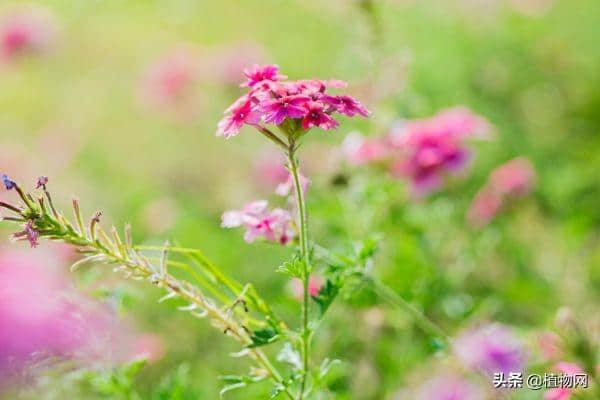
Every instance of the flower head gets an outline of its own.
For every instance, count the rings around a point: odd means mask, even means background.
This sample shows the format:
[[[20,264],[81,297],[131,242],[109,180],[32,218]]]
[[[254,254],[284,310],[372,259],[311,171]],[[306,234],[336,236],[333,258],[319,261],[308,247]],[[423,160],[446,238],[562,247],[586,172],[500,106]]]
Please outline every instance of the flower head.
[[[309,283],[308,288],[309,296],[314,297],[318,295],[324,283],[324,280],[322,276],[312,274],[309,279]],[[298,300],[302,300],[303,296],[303,285],[301,280],[296,278],[291,283],[291,287],[294,297]]]
[[[569,400],[573,392],[573,388],[561,387],[557,388],[553,388],[547,391],[544,395],[544,400]],[[564,376],[570,376],[573,380],[573,376],[577,374],[583,374],[584,372],[580,366],[574,363],[564,362],[564,361],[556,364],[553,369],[559,372]]]
[[[225,228],[232,228],[242,226],[247,229],[244,238],[249,244],[259,237],[284,245],[290,242],[295,236],[295,232],[292,224],[293,219],[291,215],[288,211],[278,208],[272,210],[268,210],[268,203],[264,200],[260,200],[249,203],[241,210],[228,211],[223,214],[221,226]]]
[[[345,82],[334,80],[327,81],[314,79],[310,80],[285,81],[286,77],[280,74],[277,65],[270,65],[262,66],[255,65],[244,70],[244,74],[248,80],[240,86],[249,88],[250,90],[225,111],[226,116],[219,124],[219,134],[226,137],[232,136],[238,133],[243,124],[257,125],[261,122],[278,126],[288,135],[294,134],[296,130],[307,131],[314,127],[329,130],[336,128],[339,124],[332,116],[337,113],[352,117],[356,115],[368,116],[370,112],[354,98],[344,95],[334,95],[327,93],[328,89],[337,89],[345,87]],[[253,117],[247,120],[239,117],[236,113],[241,106],[245,107],[243,114],[248,116],[251,112]],[[282,126],[285,121],[294,121],[294,124]],[[258,126],[259,131],[264,132],[264,127]]]
[[[509,328],[500,324],[489,324],[465,332],[457,338],[454,348],[456,353],[460,360],[468,366],[472,368],[480,369],[491,375],[501,372],[508,375],[511,372],[522,372],[525,361],[525,354],[521,343]]]
[[[36,189],[43,188],[45,189],[45,187],[48,182],[48,177],[44,176],[40,176],[37,181],[36,188]]]
[[[15,182],[10,179],[6,174],[2,174],[1,178],[4,185],[7,190],[11,190],[13,189],[17,186]]]

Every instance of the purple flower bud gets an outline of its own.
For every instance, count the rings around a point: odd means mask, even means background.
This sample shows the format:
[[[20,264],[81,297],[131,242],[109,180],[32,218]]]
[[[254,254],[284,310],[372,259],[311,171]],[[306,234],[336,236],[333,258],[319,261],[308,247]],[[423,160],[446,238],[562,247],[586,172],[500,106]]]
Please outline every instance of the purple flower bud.
[[[2,174],[2,180],[7,190],[11,190],[16,187],[16,183],[9,178],[6,174]]]
[[[39,176],[37,182],[36,189],[43,188],[45,189],[45,186],[48,182],[48,177],[44,176]]]
[[[13,238],[16,240],[27,240],[30,244],[33,249],[39,245],[38,240],[39,236],[39,232],[35,229],[33,220],[29,220],[26,224],[23,231],[13,234]]]

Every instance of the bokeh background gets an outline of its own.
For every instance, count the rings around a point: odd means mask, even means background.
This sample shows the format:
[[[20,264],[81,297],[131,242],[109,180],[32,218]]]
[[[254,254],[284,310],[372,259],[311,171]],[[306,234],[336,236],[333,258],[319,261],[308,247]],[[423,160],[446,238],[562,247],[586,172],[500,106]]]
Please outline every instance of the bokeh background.
[[[290,78],[337,78],[349,81],[349,90],[374,112],[368,120],[345,120],[335,132],[312,131],[303,147],[303,169],[312,180],[309,204],[313,239],[331,248],[377,235],[381,240],[373,273],[452,334],[477,321],[497,321],[511,326],[534,350],[537,335],[555,328],[556,311],[568,309],[596,341],[599,335],[600,265],[600,46],[600,3],[596,0],[402,0],[120,1],[75,1],[49,0],[36,3],[3,3],[0,12],[5,27],[27,14],[35,37],[30,49],[19,51],[19,39],[4,39],[0,68],[0,170],[33,188],[36,176],[47,175],[57,203],[65,207],[76,194],[86,216],[101,208],[105,224],[132,222],[138,243],[161,243],[167,238],[204,251],[208,257],[242,282],[252,282],[280,313],[295,321],[299,305],[285,277],[273,271],[292,251],[267,244],[245,244],[240,231],[220,229],[220,214],[256,198],[270,198],[276,178],[264,172],[279,159],[275,148],[249,129],[229,141],[214,136],[222,111],[239,95],[242,68],[253,63],[277,63]],[[67,362],[37,356],[22,363],[10,361],[0,363],[12,372],[3,382],[3,398],[81,398],[218,399],[218,376],[246,368],[225,355],[237,349],[217,331],[161,302],[158,290],[122,280],[107,268],[91,268],[72,276],[67,270],[75,255],[63,247],[44,244],[34,251],[3,238],[0,247],[2,347],[19,336],[25,343],[9,344],[24,354],[60,353],[85,337],[98,337],[80,358],[99,372],[91,378]],[[437,348],[402,311],[387,308],[367,289],[334,305],[316,338],[316,354],[344,360],[329,380],[336,399],[399,399],[432,375]],[[476,155],[468,173],[423,199],[411,199],[406,183],[376,169],[347,165],[339,152],[343,138],[353,130],[372,137],[384,134],[397,119],[422,118],[459,104],[486,118],[494,128],[493,139],[470,144]],[[537,173],[535,188],[483,228],[473,228],[464,220],[470,203],[495,167],[519,155],[530,159]],[[128,389],[114,389],[102,376],[141,352],[151,356]],[[76,321],[60,319],[66,325],[52,333],[57,316],[39,305],[59,295],[62,308],[76,307]],[[248,391],[226,395],[231,399],[265,398],[269,388],[260,385]],[[516,391],[510,398],[539,399],[540,392]],[[12,198],[2,191],[0,200]],[[48,341],[48,336],[68,339]]]

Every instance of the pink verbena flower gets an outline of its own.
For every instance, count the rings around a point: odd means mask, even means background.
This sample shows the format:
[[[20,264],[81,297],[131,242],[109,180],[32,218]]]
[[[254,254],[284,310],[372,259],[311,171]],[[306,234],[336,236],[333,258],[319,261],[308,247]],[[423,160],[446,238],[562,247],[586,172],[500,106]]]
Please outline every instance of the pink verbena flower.
[[[223,214],[221,226],[225,228],[232,228],[242,226],[246,228],[244,238],[249,244],[259,237],[284,245],[288,243],[295,237],[296,233],[293,226],[293,219],[291,215],[288,211],[278,208],[268,211],[268,202],[264,200],[260,200],[249,203],[241,210],[228,211]]]
[[[253,87],[260,83],[264,83],[264,81],[270,81],[274,82],[282,80],[288,77],[279,74],[279,67],[276,65],[270,65],[260,66],[255,64],[249,68],[244,69],[244,75],[248,78],[247,81],[241,84],[241,87]]]
[[[219,124],[219,134],[228,137],[237,134],[243,124],[258,125],[261,121],[266,124],[272,124],[280,127],[285,135],[294,135],[298,132],[302,134],[314,127],[329,130],[336,128],[339,124],[332,116],[337,113],[352,117],[356,115],[369,116],[369,111],[354,98],[344,95],[334,95],[327,93],[328,89],[338,89],[346,86],[345,82],[334,80],[325,81],[316,79],[310,80],[282,81],[286,78],[278,73],[278,67],[273,65],[262,66],[255,65],[244,72],[248,80],[241,86],[250,88],[248,92],[234,103],[224,114],[228,114]],[[260,117],[252,120],[235,119],[235,111],[244,103],[253,112],[257,111]],[[231,125],[228,135],[223,135],[224,127]],[[264,133],[266,128],[259,125],[259,130]],[[285,120],[294,122],[284,125]],[[236,123],[232,124],[232,117]]]
[[[318,127],[324,130],[330,130],[336,128],[339,124],[337,121],[324,112],[324,106],[322,103],[315,101],[311,101],[305,104],[306,112],[302,120],[302,128],[307,130],[313,127]]]
[[[306,106],[310,99],[308,96],[302,95],[289,95],[270,100],[262,101],[261,108],[264,113],[264,121],[267,123],[272,123],[279,126],[286,118],[295,119],[302,118],[309,113]]]
[[[464,332],[456,339],[454,349],[459,359],[466,365],[473,368],[482,370],[491,375],[502,372],[507,375],[511,372],[522,372],[526,359],[524,350],[522,344],[509,328],[497,323],[486,325]]]
[[[467,213],[467,220],[471,226],[481,227],[486,225],[496,217],[502,210],[506,203],[516,198],[524,196],[531,191],[535,183],[536,175],[532,163],[528,160],[522,157],[517,157],[503,164],[492,171],[486,183],[475,196]]]
[[[483,398],[481,390],[480,390],[468,381],[452,374],[445,374],[433,378],[425,382],[419,389],[416,394],[416,400],[479,400]]]
[[[227,111],[231,113],[219,122],[218,127],[217,135],[227,138],[237,135],[244,124],[255,125],[259,123],[261,118],[260,114],[249,99],[239,104],[235,104]]]
[[[55,28],[52,17],[47,10],[37,7],[18,7],[4,15],[0,23],[0,58],[9,59],[24,53],[38,53],[47,49],[54,38],[55,34]]]
[[[342,146],[342,150],[346,159],[350,164],[359,165],[377,162],[386,160],[390,155],[390,146],[383,140],[375,138],[376,139],[366,138],[357,132],[351,132],[344,140]]]
[[[295,193],[295,188],[293,176],[289,171],[287,178],[285,182],[279,184],[275,190],[275,193],[279,195],[284,197],[289,195]],[[306,193],[310,184],[310,179],[299,173],[299,181],[302,188],[302,192]]]

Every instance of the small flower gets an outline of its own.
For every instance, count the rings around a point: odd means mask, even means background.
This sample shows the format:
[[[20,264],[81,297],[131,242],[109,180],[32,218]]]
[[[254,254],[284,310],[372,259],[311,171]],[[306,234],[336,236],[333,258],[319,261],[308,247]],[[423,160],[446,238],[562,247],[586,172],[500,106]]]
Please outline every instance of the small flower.
[[[323,104],[315,101],[311,101],[307,103],[306,102],[305,107],[307,111],[306,114],[302,120],[302,128],[306,130],[316,126],[326,130],[334,129],[340,124],[324,112]]]
[[[270,211],[267,209],[268,203],[264,200],[260,200],[249,203],[241,210],[228,211],[223,214],[221,226],[225,228],[230,228],[242,226],[246,228],[246,232],[244,238],[246,242],[251,243],[258,237],[264,237],[266,240],[276,242],[284,245],[288,243],[294,238],[295,234],[292,224],[293,218],[289,212],[280,208],[276,208]]]
[[[221,120],[218,125],[217,136],[223,136],[227,138],[237,135],[244,124],[256,125],[260,122],[261,116],[259,112],[255,109],[253,107],[252,101],[248,99],[240,103],[239,105],[237,101],[227,112],[231,113]]]
[[[262,82],[267,81],[275,82],[288,78],[283,75],[279,75],[279,67],[276,65],[270,65],[260,66],[255,63],[252,67],[244,69],[244,75],[249,79],[240,86],[242,87],[253,87]]]
[[[13,234],[13,238],[16,240],[27,240],[32,248],[39,246],[38,240],[39,236],[39,232],[35,229],[33,221],[29,220],[26,224],[24,230],[20,232]]]
[[[472,368],[480,369],[491,375],[501,372],[507,375],[511,372],[522,372],[525,361],[525,354],[521,343],[508,327],[496,323],[487,325],[474,329],[465,332],[456,339],[454,349],[459,359],[466,365]]]
[[[370,115],[370,111],[365,108],[361,103],[352,97],[345,95],[337,96],[337,100],[336,108],[338,112],[349,117],[352,117],[358,114],[364,117],[368,117]]]
[[[261,103],[261,107],[264,113],[264,121],[267,123],[272,123],[279,126],[286,118],[290,118],[294,119],[299,118],[303,118],[308,112],[304,105],[311,99],[307,96],[301,95],[292,95],[270,100],[266,100]]]
[[[285,182],[279,184],[274,192],[277,194],[284,197],[290,195],[291,193],[295,193],[295,188],[293,175],[290,173],[288,173],[288,176]],[[302,188],[303,193],[306,193],[310,184],[310,179],[299,173],[299,181]]]
[[[5,187],[7,190],[11,190],[15,188],[17,186],[15,182],[10,179],[6,174],[2,174],[2,176],[1,178]]]
[[[48,182],[48,177],[44,176],[40,176],[37,181],[36,188],[36,189],[43,188],[45,189],[45,187]]]

